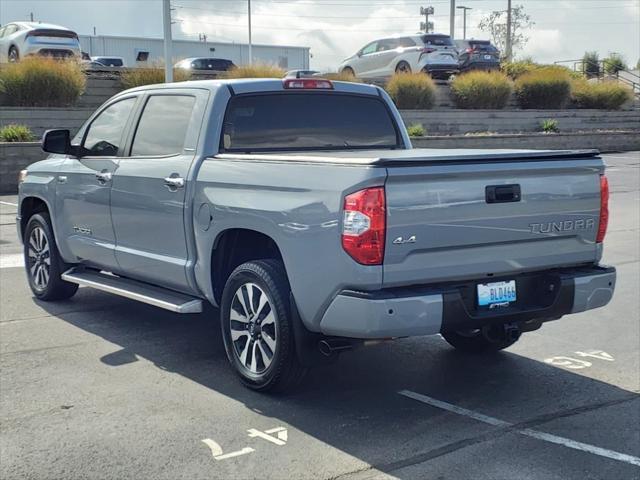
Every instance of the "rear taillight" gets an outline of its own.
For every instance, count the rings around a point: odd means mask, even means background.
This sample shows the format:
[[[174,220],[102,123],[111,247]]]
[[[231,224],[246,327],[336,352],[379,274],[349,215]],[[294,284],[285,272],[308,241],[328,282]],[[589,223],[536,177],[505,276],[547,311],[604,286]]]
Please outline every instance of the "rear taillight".
[[[424,55],[432,53],[436,51],[436,49],[426,47],[421,49],[420,58]]]
[[[344,200],[344,208],[342,232],[342,245],[344,250],[357,262],[364,265],[381,265],[383,261],[386,230],[386,217],[385,192],[383,187],[376,187],[362,190],[346,196]]]
[[[466,51],[466,53],[475,53],[477,50],[474,48],[467,48]]]
[[[604,175],[600,175],[600,213],[598,230],[596,240],[597,243],[602,243],[604,239],[606,234],[609,216],[608,202],[609,200],[609,186],[607,177]]]

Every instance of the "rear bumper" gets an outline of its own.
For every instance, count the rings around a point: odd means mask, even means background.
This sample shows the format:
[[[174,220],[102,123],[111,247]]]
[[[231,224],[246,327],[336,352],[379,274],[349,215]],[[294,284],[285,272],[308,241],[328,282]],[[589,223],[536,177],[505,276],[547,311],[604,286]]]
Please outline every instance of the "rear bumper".
[[[476,286],[478,281],[384,290],[373,292],[344,291],[335,298],[326,311],[320,323],[322,333],[326,335],[366,339],[430,335],[443,332],[477,328],[487,325],[535,320],[541,322],[557,319],[566,314],[580,312],[604,306],[612,299],[617,274],[614,267],[592,266],[580,268],[564,269],[516,275],[507,278],[516,280],[518,291],[518,300],[509,306],[490,310],[476,307]],[[492,278],[481,282],[507,280],[500,278]]]

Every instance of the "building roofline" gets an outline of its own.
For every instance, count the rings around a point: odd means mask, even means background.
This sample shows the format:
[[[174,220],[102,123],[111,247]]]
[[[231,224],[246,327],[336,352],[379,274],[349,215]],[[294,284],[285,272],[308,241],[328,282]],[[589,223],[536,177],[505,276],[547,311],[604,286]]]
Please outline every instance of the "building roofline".
[[[159,37],[144,37],[126,36],[104,35],[96,35],[78,34],[80,38],[98,38],[115,39],[138,40],[162,41],[163,39]],[[195,40],[177,39],[173,38],[173,42],[186,43],[197,43],[212,44],[236,46],[239,45],[244,46],[248,46],[248,44],[243,42],[231,42],[215,41],[199,42]],[[277,48],[308,49],[311,47],[305,46],[281,45],[279,44],[266,44],[252,43],[252,47],[273,47]]]

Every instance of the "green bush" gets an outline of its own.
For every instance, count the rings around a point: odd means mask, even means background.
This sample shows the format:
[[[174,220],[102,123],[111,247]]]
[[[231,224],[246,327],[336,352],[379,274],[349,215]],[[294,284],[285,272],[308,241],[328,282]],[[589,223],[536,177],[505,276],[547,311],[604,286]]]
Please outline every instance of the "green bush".
[[[605,73],[612,75],[616,75],[619,71],[627,69],[626,63],[621,55],[613,53],[608,57],[604,59],[603,64]]]
[[[595,50],[591,52],[585,52],[585,53],[582,59],[582,67],[583,71],[587,78],[597,77],[601,74],[600,69],[599,55]]]
[[[554,119],[548,119],[541,122],[540,127],[541,131],[545,132],[546,133],[555,133],[559,132],[558,121]]]
[[[3,65],[0,69],[0,91],[3,95],[3,104],[11,106],[55,107],[73,105],[84,91],[86,84],[86,77],[78,63],[74,61],[61,61],[46,57],[28,57],[17,63]]]
[[[423,126],[420,124],[414,124],[407,127],[407,132],[410,137],[420,137],[425,135],[425,131]]]
[[[431,77],[423,73],[397,73],[390,78],[385,87],[385,89],[393,100],[399,109],[428,109],[432,108],[435,102],[435,91],[436,87]]]
[[[451,92],[455,103],[458,108],[469,109],[502,109],[508,104],[512,91],[512,83],[504,73],[497,71],[488,72],[482,71],[473,71],[456,77],[451,84]]]
[[[525,74],[518,78],[515,83],[515,90],[516,96],[521,107],[525,109],[559,109],[564,107],[570,99],[571,95],[572,76],[565,69],[554,67],[542,67]]]
[[[589,108],[596,109],[617,110],[633,98],[633,93],[630,88],[624,86],[614,81],[608,82],[595,83],[584,81],[574,81],[572,89],[572,96],[574,103],[577,108]]]
[[[236,66],[224,73],[223,77],[232,79],[239,78],[282,78],[286,74],[284,70],[276,66],[267,64],[262,64],[257,64],[240,66]]]
[[[160,65],[154,66],[147,68],[133,68],[123,71],[121,78],[122,86],[126,89],[132,88],[140,86],[165,83],[165,73],[164,66]],[[186,81],[190,79],[191,74],[188,70],[180,69],[173,69],[173,81],[176,82]]]
[[[26,142],[31,141],[35,138],[29,127],[24,125],[14,124],[10,124],[0,128],[0,142]]]

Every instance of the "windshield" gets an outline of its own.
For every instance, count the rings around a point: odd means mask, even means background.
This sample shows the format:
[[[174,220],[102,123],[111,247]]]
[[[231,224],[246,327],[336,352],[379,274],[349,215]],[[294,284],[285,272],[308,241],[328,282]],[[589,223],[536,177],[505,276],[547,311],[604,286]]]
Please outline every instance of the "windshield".
[[[288,92],[279,94],[244,95],[233,97],[230,101],[225,118],[221,149],[225,151],[265,151],[376,148],[399,148],[399,139],[390,111],[380,98],[373,96],[318,92]]]

